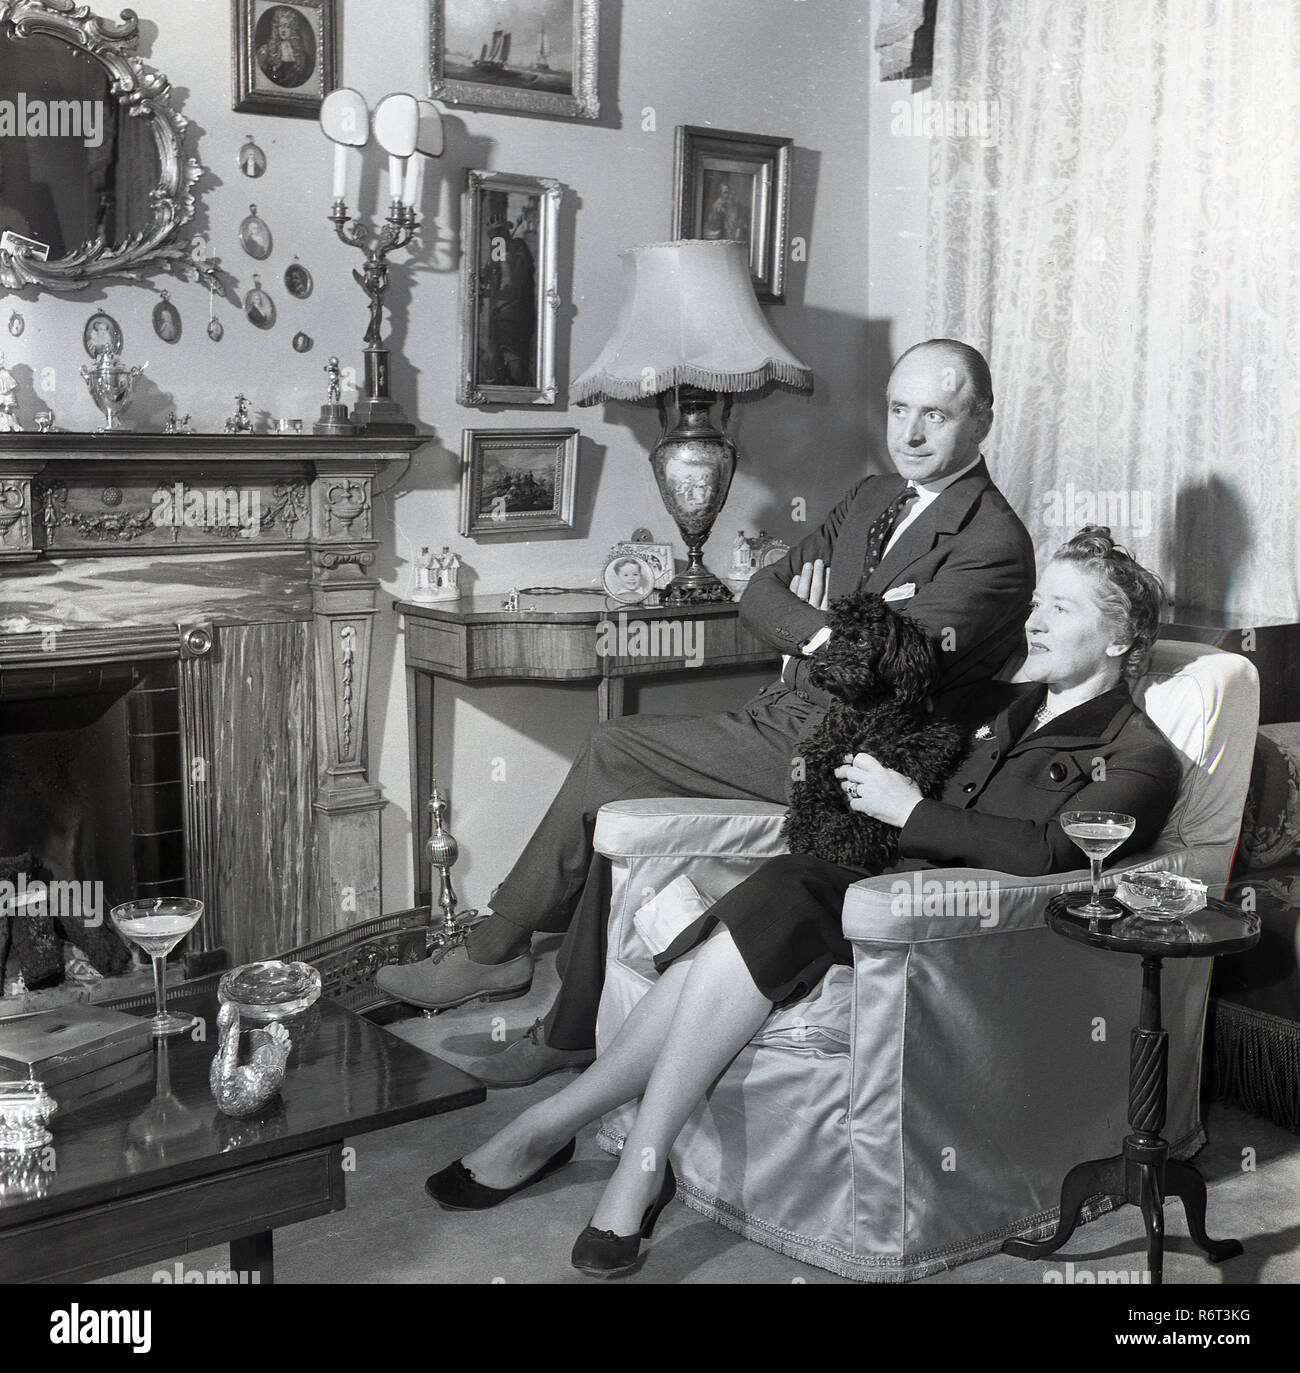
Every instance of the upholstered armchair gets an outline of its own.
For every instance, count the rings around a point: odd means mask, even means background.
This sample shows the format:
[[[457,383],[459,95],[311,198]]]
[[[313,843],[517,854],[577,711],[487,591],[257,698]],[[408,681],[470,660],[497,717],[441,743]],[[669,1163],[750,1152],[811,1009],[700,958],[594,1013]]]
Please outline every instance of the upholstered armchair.
[[[807,1000],[774,1012],[689,1120],[672,1155],[684,1203],[730,1229],[808,1263],[863,1281],[910,1281],[995,1251],[1008,1236],[1043,1237],[1055,1227],[1061,1178],[1078,1161],[1117,1153],[1126,1125],[1129,1034],[1138,1017],[1138,961],[1065,941],[1045,927],[1042,910],[1051,894],[1088,888],[1086,868],[1048,878],[1021,878],[985,871],[936,869],[860,881],[845,896],[843,920],[854,964],[833,969]],[[1106,875],[1160,866],[1200,878],[1220,895],[1229,875],[1247,789],[1258,713],[1258,677],[1248,659],[1196,644],[1160,643],[1133,694],[1185,760],[1181,792],[1156,846]],[[607,975],[598,1021],[598,1045],[607,1044],[656,974],[632,915],[680,874],[714,900],[783,848],[779,805],[643,799],[607,805],[597,819],[596,846],[614,868]],[[1164,971],[1164,1022],[1170,1033],[1168,1138],[1175,1158],[1188,1158],[1204,1143],[1199,1087],[1209,960],[1169,960]],[[610,1150],[621,1146],[631,1107],[606,1116],[599,1139]],[[1086,1219],[1110,1205],[1095,1198]]]

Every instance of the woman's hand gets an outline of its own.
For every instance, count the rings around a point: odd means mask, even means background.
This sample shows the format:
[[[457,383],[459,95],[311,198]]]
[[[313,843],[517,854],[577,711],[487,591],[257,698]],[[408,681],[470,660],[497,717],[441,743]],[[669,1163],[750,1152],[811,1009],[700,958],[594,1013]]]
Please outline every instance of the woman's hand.
[[[867,753],[859,753],[854,756],[845,755],[844,764],[833,773],[840,781],[850,809],[873,817],[901,829],[923,796],[916,784],[902,774],[885,767],[873,756]]]

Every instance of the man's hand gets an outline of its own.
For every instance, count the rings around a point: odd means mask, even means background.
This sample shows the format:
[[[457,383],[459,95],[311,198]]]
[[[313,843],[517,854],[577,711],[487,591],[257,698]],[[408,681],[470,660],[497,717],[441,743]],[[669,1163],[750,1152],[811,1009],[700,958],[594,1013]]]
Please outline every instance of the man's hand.
[[[835,770],[834,776],[840,780],[850,809],[876,818],[887,824],[902,828],[914,808],[923,798],[921,791],[909,778],[884,766],[871,754],[859,753],[853,756],[845,755],[844,764]]]
[[[828,610],[830,574],[830,569],[821,558],[812,563],[804,563],[800,574],[791,579],[789,588],[792,593],[818,610],[824,611]]]

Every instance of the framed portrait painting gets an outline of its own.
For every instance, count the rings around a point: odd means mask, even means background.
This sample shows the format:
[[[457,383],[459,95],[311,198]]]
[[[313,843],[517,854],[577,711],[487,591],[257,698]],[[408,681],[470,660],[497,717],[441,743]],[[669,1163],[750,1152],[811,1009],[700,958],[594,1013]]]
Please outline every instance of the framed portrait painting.
[[[462,104],[546,115],[595,119],[600,114],[597,90],[599,0],[430,0],[430,95],[448,104]]]
[[[313,118],[318,116],[322,98],[337,86],[334,0],[232,0],[234,111]]]
[[[462,288],[458,401],[466,406],[499,403],[550,405],[556,402],[555,357],[556,314],[559,306],[556,239],[562,186],[554,180],[470,170],[462,210]]]
[[[789,166],[792,139],[739,133],[694,126],[677,126],[675,150],[675,189],[672,238],[735,239],[746,245],[756,293],[760,301],[779,302],[783,299],[788,226]]]
[[[460,534],[470,537],[573,527],[579,433],[576,429],[510,429],[502,430],[464,430],[462,444]]]

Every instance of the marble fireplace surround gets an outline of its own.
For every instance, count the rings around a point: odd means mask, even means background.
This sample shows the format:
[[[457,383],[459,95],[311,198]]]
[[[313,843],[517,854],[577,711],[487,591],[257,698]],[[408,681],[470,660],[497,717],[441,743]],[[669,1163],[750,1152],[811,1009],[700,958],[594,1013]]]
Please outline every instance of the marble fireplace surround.
[[[260,957],[342,931],[380,915],[379,826],[383,799],[368,775],[366,732],[370,656],[378,580],[374,575],[373,480],[384,464],[408,458],[425,438],[51,433],[0,435],[0,684],[21,685],[14,672],[57,681],[62,670],[112,662],[178,662],[187,890],[206,901],[205,924],[192,941],[202,948],[225,947],[236,961]]]

